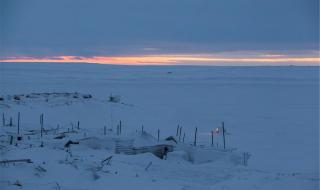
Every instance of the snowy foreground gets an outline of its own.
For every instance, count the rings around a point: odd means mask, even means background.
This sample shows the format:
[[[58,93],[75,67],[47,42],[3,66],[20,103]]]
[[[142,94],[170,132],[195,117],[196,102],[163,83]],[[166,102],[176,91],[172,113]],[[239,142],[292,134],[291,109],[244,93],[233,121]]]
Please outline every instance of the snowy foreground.
[[[300,189],[319,190],[319,67],[187,67],[183,66],[139,67],[80,64],[57,64],[1,63],[0,68],[0,186],[0,190],[23,189],[167,189],[192,190],[213,189],[263,189],[267,190]],[[171,147],[166,159],[160,159],[151,151],[140,154],[138,150],[147,150],[158,145]],[[221,129],[222,121],[226,129],[226,150],[223,146],[221,131],[211,136],[211,130]],[[133,150],[136,154],[119,153],[118,147]],[[21,162],[7,163],[7,160],[31,159]],[[194,147],[194,134],[197,126],[197,143]],[[178,142],[164,140],[171,135]],[[41,118],[43,113],[43,129],[41,138]],[[19,135],[18,132],[18,115],[20,111]],[[109,102],[111,94],[115,98],[113,102]],[[177,135],[177,125],[181,126],[181,135],[179,130]],[[67,141],[77,143],[66,146]],[[121,119],[121,134],[118,128]],[[5,120],[3,127],[2,113]]]

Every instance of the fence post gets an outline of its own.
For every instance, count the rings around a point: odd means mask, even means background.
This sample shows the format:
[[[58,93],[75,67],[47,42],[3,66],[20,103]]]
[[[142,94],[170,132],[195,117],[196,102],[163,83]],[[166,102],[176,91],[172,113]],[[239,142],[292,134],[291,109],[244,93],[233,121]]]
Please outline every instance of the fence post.
[[[80,122],[78,120],[77,125],[78,131],[80,128]]]
[[[223,144],[224,150],[226,148],[225,143],[225,131],[224,122],[222,122],[222,126],[223,140]]]
[[[246,163],[247,159],[247,152],[245,152],[243,153],[243,157],[244,161],[243,159],[243,165],[246,166],[247,166],[247,161]]]
[[[159,141],[160,134],[160,130],[158,129],[157,133],[158,141]]]
[[[211,134],[211,146],[213,146],[213,142],[214,132],[212,129]]]
[[[179,124],[177,127],[176,133],[176,137],[178,137],[179,128]]]
[[[182,125],[179,130],[179,143],[181,141],[181,137],[182,129]]]
[[[116,134],[118,135],[118,126],[117,124]]]
[[[41,139],[43,135],[43,114],[40,115],[40,119],[41,131],[40,129],[41,135]]]
[[[194,146],[196,146],[197,138],[197,127],[195,128],[194,141]]]
[[[20,131],[20,112],[18,112],[18,122],[17,127],[18,125],[18,131],[17,132],[19,135]]]
[[[106,126],[104,126],[104,135],[106,135]]]

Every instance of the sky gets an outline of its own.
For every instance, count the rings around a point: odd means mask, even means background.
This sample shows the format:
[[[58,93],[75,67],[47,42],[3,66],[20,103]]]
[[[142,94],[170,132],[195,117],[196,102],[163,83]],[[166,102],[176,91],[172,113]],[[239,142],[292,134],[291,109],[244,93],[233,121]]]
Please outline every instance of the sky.
[[[245,65],[284,64],[319,65],[319,0],[163,0],[159,1],[145,0],[14,0],[0,0],[0,60],[8,62],[81,62],[111,64],[164,64]]]

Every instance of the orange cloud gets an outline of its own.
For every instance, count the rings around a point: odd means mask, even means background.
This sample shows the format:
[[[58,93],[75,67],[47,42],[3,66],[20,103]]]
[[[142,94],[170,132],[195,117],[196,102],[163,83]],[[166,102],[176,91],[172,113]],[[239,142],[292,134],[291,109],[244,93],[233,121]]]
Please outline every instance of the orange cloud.
[[[157,55],[135,56],[96,56],[92,57],[72,56],[57,56],[40,58],[26,57],[12,57],[4,59],[0,59],[1,62],[26,62],[67,63],[85,63],[108,64],[131,65],[288,65],[292,64],[297,65],[319,65],[320,61],[320,57],[299,57],[277,56],[266,56],[262,57],[258,56],[252,57],[233,57],[223,56],[217,57],[210,55],[204,55],[190,54],[188,55]]]

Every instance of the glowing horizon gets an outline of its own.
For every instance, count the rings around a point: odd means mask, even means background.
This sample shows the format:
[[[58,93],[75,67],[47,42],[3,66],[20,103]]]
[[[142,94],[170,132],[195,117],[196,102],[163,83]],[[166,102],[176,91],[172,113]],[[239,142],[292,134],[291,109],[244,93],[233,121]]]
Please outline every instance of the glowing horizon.
[[[150,55],[128,56],[94,56],[90,57],[80,56],[54,56],[38,58],[36,57],[14,57],[0,58],[0,62],[18,62],[25,63],[29,62],[40,63],[40,62],[47,63],[90,63],[99,64],[122,65],[203,65],[222,66],[226,65],[239,66],[248,66],[252,65],[257,66],[272,65],[276,66],[285,65],[296,65],[315,66],[319,66],[320,61],[320,57],[295,57],[286,55],[274,54],[276,55],[269,54],[245,56],[216,56],[205,54],[189,54],[183,55],[170,54],[166,55]]]

